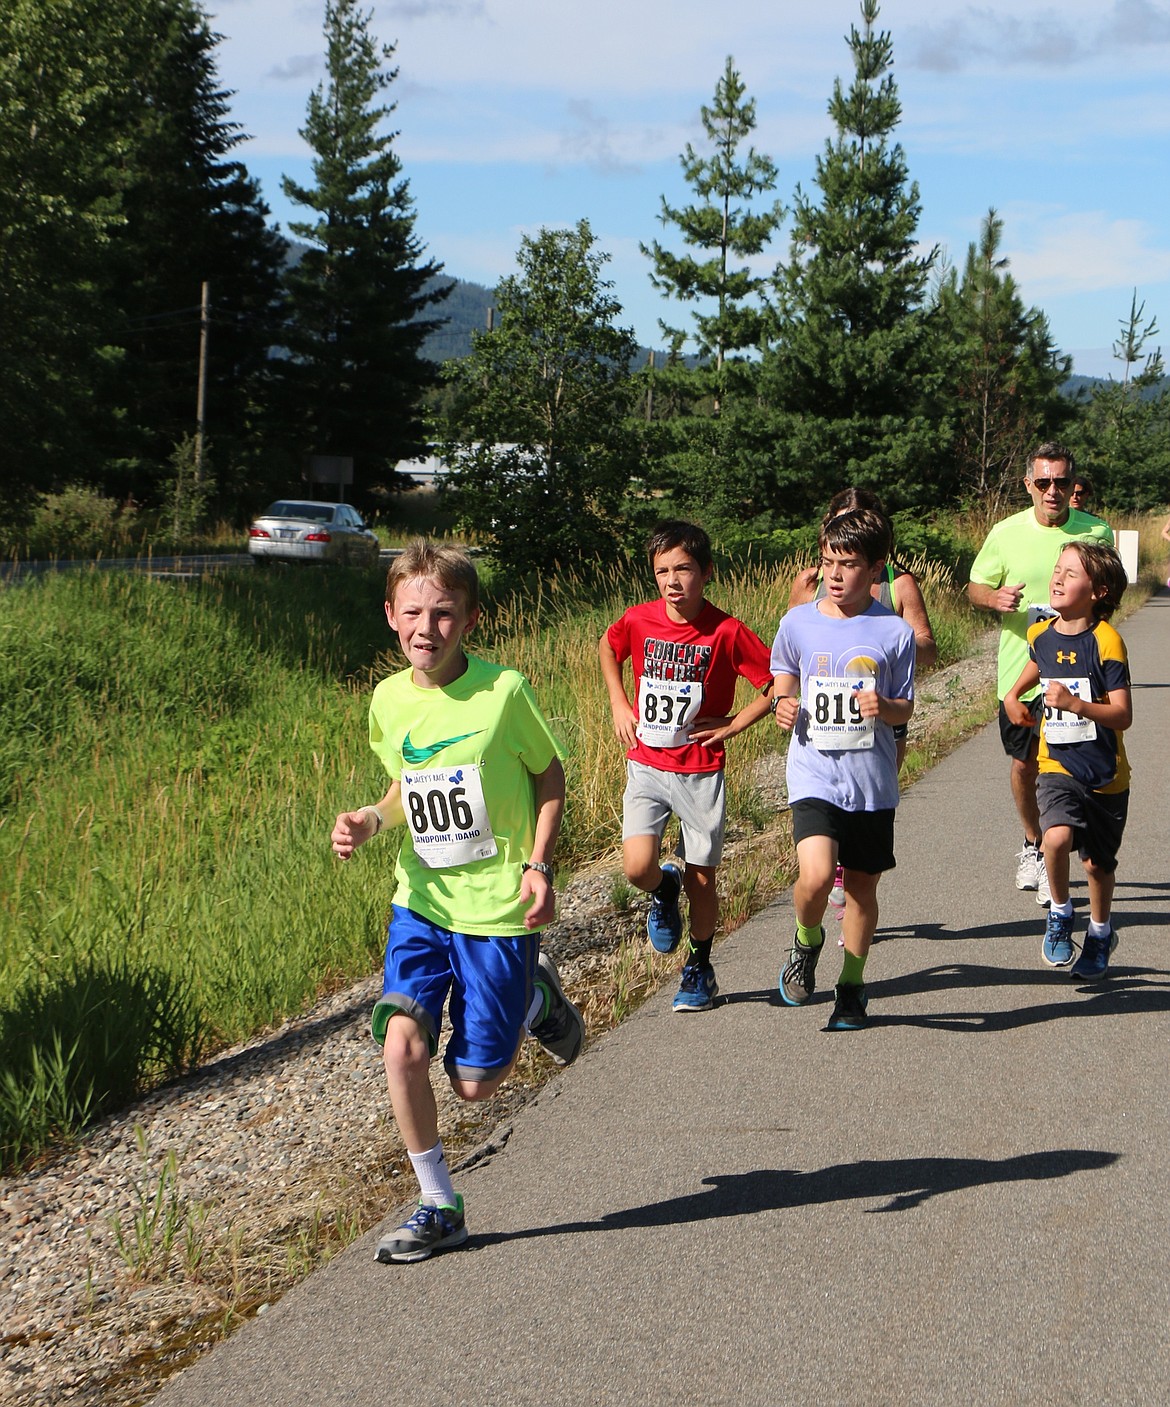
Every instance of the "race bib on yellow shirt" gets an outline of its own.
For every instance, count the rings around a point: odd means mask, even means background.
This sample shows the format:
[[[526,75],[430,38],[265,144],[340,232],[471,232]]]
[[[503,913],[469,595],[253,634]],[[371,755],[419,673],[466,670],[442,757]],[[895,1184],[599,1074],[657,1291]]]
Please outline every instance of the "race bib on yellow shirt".
[[[466,764],[460,767],[419,772],[403,772],[401,784],[406,820],[412,834],[415,853],[421,864],[432,869],[452,868],[497,855],[497,846],[486,807],[479,765]]]
[[[690,726],[700,714],[703,692],[701,682],[655,679],[642,675],[639,686],[637,738],[646,746],[660,748],[677,747],[688,744]]]
[[[1051,707],[1044,703],[1044,725],[1046,741],[1050,744],[1065,745],[1097,740],[1097,728],[1094,721]],[[1046,691],[1050,683],[1060,682],[1076,697],[1091,701],[1090,683],[1089,678],[1041,679],[1041,690]]]
[[[873,749],[876,719],[862,717],[858,697],[859,692],[875,689],[875,677],[834,677],[813,675],[808,678],[804,703],[808,718],[808,741],[819,751],[836,751]]]

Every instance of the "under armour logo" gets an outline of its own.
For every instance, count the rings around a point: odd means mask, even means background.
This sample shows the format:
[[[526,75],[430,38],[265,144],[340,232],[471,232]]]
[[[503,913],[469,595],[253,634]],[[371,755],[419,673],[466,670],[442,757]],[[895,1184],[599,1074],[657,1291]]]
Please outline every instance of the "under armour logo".
[[[1076,652],[1072,651],[1068,652],[1058,651],[1056,655],[1056,660],[1058,664],[1065,664],[1076,665]]]

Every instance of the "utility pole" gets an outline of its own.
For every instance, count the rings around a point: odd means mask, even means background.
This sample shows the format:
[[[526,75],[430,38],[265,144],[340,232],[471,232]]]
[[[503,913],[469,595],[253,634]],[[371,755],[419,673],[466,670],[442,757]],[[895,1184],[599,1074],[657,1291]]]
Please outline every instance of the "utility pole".
[[[206,378],[209,328],[209,284],[203,280],[201,287],[200,335],[197,396],[194,476],[196,492],[200,489],[202,484]]]

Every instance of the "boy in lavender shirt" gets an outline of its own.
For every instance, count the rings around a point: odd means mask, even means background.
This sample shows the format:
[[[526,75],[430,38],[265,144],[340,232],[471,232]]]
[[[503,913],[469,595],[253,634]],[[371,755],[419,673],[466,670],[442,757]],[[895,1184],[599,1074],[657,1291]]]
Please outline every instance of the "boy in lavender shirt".
[[[788,962],[780,976],[780,997],[789,1006],[805,1005],[814,994],[816,966],[824,943],[823,918],[838,863],[844,868],[843,965],[828,1031],[859,1030],[867,1024],[864,967],[878,922],[877,888],[882,872],[894,867],[893,825],[898,796],[895,727],[907,723],[914,709],[914,630],[870,595],[891,533],[882,513],[867,509],[844,513],[824,524],[820,536],[821,568],[827,595],[789,612],[780,623],[772,649],[776,722],[792,732],[787,761],[787,783],[799,871],[792,895],[798,924]]]

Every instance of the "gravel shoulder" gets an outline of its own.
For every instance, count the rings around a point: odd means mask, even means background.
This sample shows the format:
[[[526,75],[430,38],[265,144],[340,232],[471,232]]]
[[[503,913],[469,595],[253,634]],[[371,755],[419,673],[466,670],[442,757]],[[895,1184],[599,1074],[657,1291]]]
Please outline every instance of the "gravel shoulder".
[[[65,1402],[116,1407],[146,1400],[168,1375],[211,1345],[243,1317],[263,1311],[289,1284],[377,1220],[412,1199],[415,1184],[388,1110],[379,1049],[368,1036],[368,1015],[381,986],[374,975],[277,1029],[230,1050],[91,1131],[77,1146],[18,1176],[0,1178],[0,1400],[16,1407]],[[643,931],[645,901],[615,910],[612,879],[620,864],[614,855],[568,885],[545,940],[572,995],[592,991],[627,939]],[[553,1071],[551,1063],[527,1041],[515,1074],[492,1101],[472,1107],[453,1099],[437,1061],[434,1067],[442,1131],[453,1164],[507,1140],[510,1117]],[[939,734],[956,709],[995,682],[995,631],[988,631],[965,660],[921,679],[911,740]],[[778,817],[786,807],[782,759],[761,765],[756,785]],[[608,1024],[609,1012],[585,1003],[586,1019],[593,1034]]]

